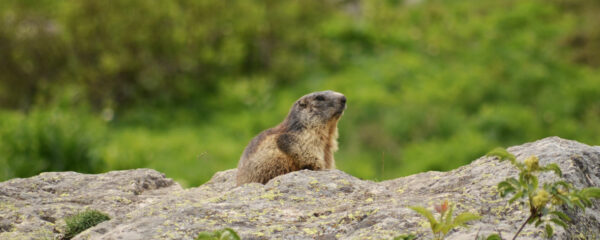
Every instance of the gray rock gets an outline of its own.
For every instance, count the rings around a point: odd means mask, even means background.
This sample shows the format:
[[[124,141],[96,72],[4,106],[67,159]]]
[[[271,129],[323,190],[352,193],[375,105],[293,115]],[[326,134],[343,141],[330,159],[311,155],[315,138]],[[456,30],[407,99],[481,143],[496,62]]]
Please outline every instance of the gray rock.
[[[508,162],[501,162],[489,157],[481,157],[470,164],[448,172],[428,172],[381,182],[360,180],[339,170],[315,171],[302,170],[277,177],[265,185],[254,183],[235,188],[235,169],[216,173],[209,182],[196,188],[184,189],[154,170],[142,169],[91,175],[70,172],[41,174],[28,179],[15,179],[0,183],[0,239],[51,239],[60,237],[64,217],[87,208],[100,210],[109,214],[111,219],[81,233],[74,239],[193,239],[202,231],[210,231],[228,227],[233,228],[245,239],[390,239],[401,234],[415,234],[421,239],[431,239],[429,227],[425,219],[407,207],[417,205],[429,207],[446,199],[457,204],[456,212],[470,211],[483,216],[481,220],[472,222],[469,228],[459,228],[449,233],[446,239],[473,239],[477,233],[486,234],[500,232],[505,239],[512,236],[527,216],[527,206],[516,204],[510,205],[497,194],[496,184],[510,176],[516,176],[517,172]],[[531,155],[537,155],[542,165],[552,162],[559,164],[567,181],[578,187],[600,186],[600,146],[592,147],[573,141],[552,137],[508,149],[521,161]],[[573,220],[566,231],[556,226],[554,239],[600,239],[600,202],[594,199],[594,205],[584,212],[579,210],[565,210]],[[542,230],[527,226],[519,239],[542,239]],[[540,176],[540,181],[553,181],[557,178],[551,173]]]
[[[112,217],[120,216],[149,205],[172,192],[183,190],[179,185],[170,179],[165,178],[163,174],[151,169],[136,169],[138,170],[116,171],[95,175],[70,172],[46,172],[34,177],[23,179],[13,179],[0,183],[0,239],[52,239],[62,237],[60,233],[65,217],[89,209],[95,209],[103,212]],[[95,232],[105,232],[109,231],[96,228]]]

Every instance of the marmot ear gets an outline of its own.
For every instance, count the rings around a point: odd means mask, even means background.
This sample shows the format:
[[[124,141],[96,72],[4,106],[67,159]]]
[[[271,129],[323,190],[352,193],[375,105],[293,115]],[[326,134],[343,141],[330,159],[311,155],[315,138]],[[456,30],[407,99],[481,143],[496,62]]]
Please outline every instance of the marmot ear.
[[[298,105],[302,108],[305,108],[307,104],[305,99],[302,99],[298,101]]]

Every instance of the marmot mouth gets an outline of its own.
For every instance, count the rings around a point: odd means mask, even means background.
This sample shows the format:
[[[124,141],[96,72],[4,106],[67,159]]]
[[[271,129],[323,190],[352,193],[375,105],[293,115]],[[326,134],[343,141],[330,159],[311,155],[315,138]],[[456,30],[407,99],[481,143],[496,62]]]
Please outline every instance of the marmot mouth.
[[[342,115],[345,109],[345,106],[339,109],[335,112],[334,113],[333,115],[336,117],[338,117]]]

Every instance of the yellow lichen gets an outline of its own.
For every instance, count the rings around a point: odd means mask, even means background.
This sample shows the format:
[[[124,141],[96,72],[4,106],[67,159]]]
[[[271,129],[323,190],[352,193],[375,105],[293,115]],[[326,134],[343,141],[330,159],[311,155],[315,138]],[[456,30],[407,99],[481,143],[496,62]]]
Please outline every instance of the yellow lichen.
[[[350,182],[349,181],[345,179],[342,179],[337,182],[344,184],[345,185],[350,185]]]
[[[319,230],[308,228],[303,228],[303,231],[308,234],[311,235],[315,235],[318,231]]]
[[[17,207],[13,204],[6,201],[2,201],[1,203],[0,201],[0,209],[1,211],[6,210],[10,212],[10,211],[14,211],[17,210]]]
[[[270,200],[274,200],[277,196],[281,196],[281,194],[277,193],[276,193],[273,191],[269,191],[259,197],[261,198]]]

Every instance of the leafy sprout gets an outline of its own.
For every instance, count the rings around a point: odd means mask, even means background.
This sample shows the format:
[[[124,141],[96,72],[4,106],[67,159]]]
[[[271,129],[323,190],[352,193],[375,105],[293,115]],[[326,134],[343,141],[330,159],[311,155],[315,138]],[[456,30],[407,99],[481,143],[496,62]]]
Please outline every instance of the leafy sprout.
[[[225,229],[218,230],[211,232],[202,232],[197,236],[196,240],[238,240],[242,239],[239,236],[233,229],[229,228],[223,228]]]
[[[415,206],[409,207],[413,210],[425,217],[429,222],[432,232],[434,236],[434,239],[439,240],[444,239],[444,236],[451,230],[459,226],[466,226],[466,223],[470,221],[480,219],[479,215],[473,213],[465,212],[459,214],[453,218],[453,214],[454,206],[450,204],[446,200],[439,205],[435,205],[434,210],[440,215],[437,219],[434,217],[434,213],[431,212],[425,208],[420,206]]]

